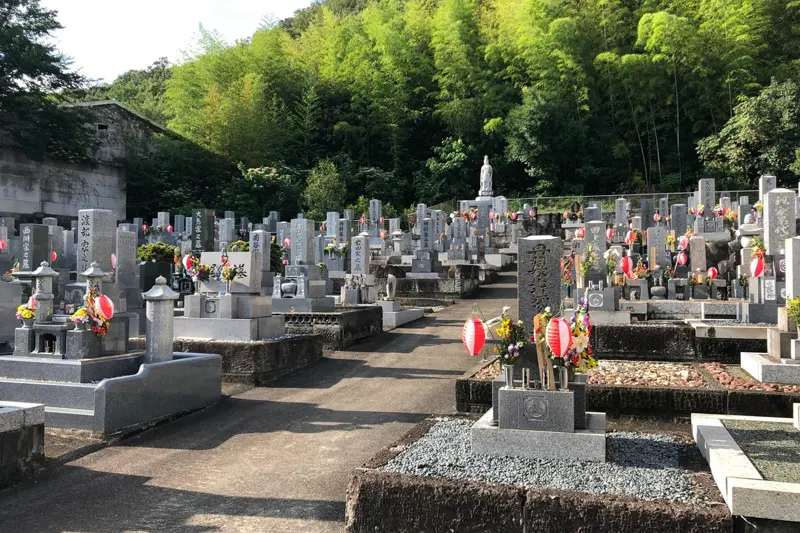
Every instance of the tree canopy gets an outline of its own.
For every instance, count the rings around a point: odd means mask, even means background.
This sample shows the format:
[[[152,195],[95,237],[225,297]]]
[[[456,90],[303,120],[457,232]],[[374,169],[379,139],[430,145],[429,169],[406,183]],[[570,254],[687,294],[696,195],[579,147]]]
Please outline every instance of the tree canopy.
[[[10,146],[23,150],[30,158],[39,159],[46,157],[79,160],[87,159],[90,137],[83,125],[87,118],[81,109],[60,107],[68,92],[80,89],[85,82],[83,77],[71,70],[69,61],[47,40],[51,32],[60,28],[54,11],[44,9],[37,0],[4,0],[0,5],[0,139]]]
[[[737,141],[755,123],[780,125],[780,132],[797,131],[796,113],[781,122],[777,111],[791,105],[788,86],[774,90],[770,83],[798,82],[800,70],[800,1],[774,0],[329,0],[315,4],[278,24],[264,24],[248,39],[227,44],[214,32],[202,30],[196,54],[169,69],[161,62],[143,72],[131,72],[97,93],[118,98],[217,155],[244,167],[243,179],[220,176],[184,176],[186,180],[213,180],[238,192],[224,199],[250,205],[241,195],[265,199],[252,209],[293,209],[318,210],[356,202],[360,195],[374,196],[399,207],[474,196],[483,155],[489,155],[495,168],[495,192],[513,197],[545,195],[687,190],[708,174],[742,186],[752,186],[759,172],[777,167],[787,181],[796,177],[796,137],[768,136],[771,146],[749,144],[747,149],[760,151],[744,163],[733,157]],[[262,196],[247,169],[280,169],[268,187],[278,184],[307,194]],[[308,179],[321,173],[341,178],[327,181],[340,189],[335,206],[314,205],[330,188]]]

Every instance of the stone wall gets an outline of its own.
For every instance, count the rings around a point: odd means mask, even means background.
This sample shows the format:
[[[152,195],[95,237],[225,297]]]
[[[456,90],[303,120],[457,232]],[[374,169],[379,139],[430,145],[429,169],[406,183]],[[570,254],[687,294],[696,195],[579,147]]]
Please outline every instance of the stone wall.
[[[47,160],[40,162],[30,160],[21,152],[9,149],[0,149],[0,212],[4,215],[37,215],[74,218],[79,209],[92,208],[111,209],[119,221],[126,218],[125,174],[123,168],[109,164],[99,164],[95,167]]]

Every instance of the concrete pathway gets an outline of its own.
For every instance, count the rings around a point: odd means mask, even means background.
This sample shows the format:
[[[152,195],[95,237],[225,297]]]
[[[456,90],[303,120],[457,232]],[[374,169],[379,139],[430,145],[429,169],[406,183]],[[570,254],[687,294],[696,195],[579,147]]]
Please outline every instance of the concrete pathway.
[[[460,341],[461,327],[474,301],[469,299],[439,312],[435,318],[426,318],[333,355],[267,388],[254,388],[231,397],[206,410],[146,432],[52,470],[32,482],[0,493],[0,532],[74,533],[171,532],[342,532],[348,472],[400,437],[429,414],[454,412],[454,380],[478,361],[468,356]],[[498,315],[503,305],[515,306],[516,274],[506,272],[497,283],[481,289],[477,301],[488,318]]]

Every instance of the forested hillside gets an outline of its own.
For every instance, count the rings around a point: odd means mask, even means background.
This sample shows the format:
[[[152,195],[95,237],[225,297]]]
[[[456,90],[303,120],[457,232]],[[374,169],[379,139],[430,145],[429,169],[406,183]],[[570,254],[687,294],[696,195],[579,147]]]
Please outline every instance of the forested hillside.
[[[800,76],[800,0],[330,0],[297,13],[295,17],[258,30],[250,39],[230,44],[204,30],[197,55],[170,69],[159,63],[145,73],[129,73],[101,91],[131,105],[245,170],[210,177],[222,184],[223,201],[240,202],[243,194],[254,208],[304,209],[304,199],[329,198],[337,209],[362,195],[379,198],[398,207],[474,196],[483,154],[493,158],[496,193],[517,196],[687,190],[705,173],[721,180],[720,188],[748,187],[761,171],[772,170],[788,183],[796,179],[800,126],[797,80]],[[183,175],[181,180],[207,180],[209,176]],[[315,178],[303,196],[310,170]]]

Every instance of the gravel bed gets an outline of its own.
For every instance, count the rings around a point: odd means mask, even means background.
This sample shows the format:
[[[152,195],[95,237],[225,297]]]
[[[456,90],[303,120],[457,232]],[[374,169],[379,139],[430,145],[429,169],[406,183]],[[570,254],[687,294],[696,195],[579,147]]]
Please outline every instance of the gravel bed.
[[[746,455],[765,479],[770,481],[794,483],[800,483],[800,433],[792,424],[739,420],[723,420],[723,424]]]
[[[718,327],[722,326],[747,327],[761,328],[774,327],[776,324],[766,323],[755,323],[743,322],[731,319],[706,319],[702,320],[703,325]]]
[[[700,365],[721,385],[729,390],[746,390],[774,392],[800,393],[800,386],[794,385],[783,385],[758,382],[744,370],[737,366],[730,366],[715,362],[703,363]]]
[[[465,420],[446,419],[436,423],[427,434],[415,442],[386,464],[381,470],[416,475],[445,477],[449,478],[594,493],[622,495],[647,500],[668,500],[701,505],[709,503],[699,486],[693,482],[690,471],[680,467],[680,457],[689,445],[682,442],[676,437],[630,433],[610,433],[607,438],[607,463],[597,463],[531,459],[477,455],[471,453],[470,429],[472,422]]]
[[[598,385],[623,385],[645,387],[707,388],[707,382],[690,364],[629,361],[623,361],[601,360],[597,368],[590,371],[588,375],[588,383]]]

